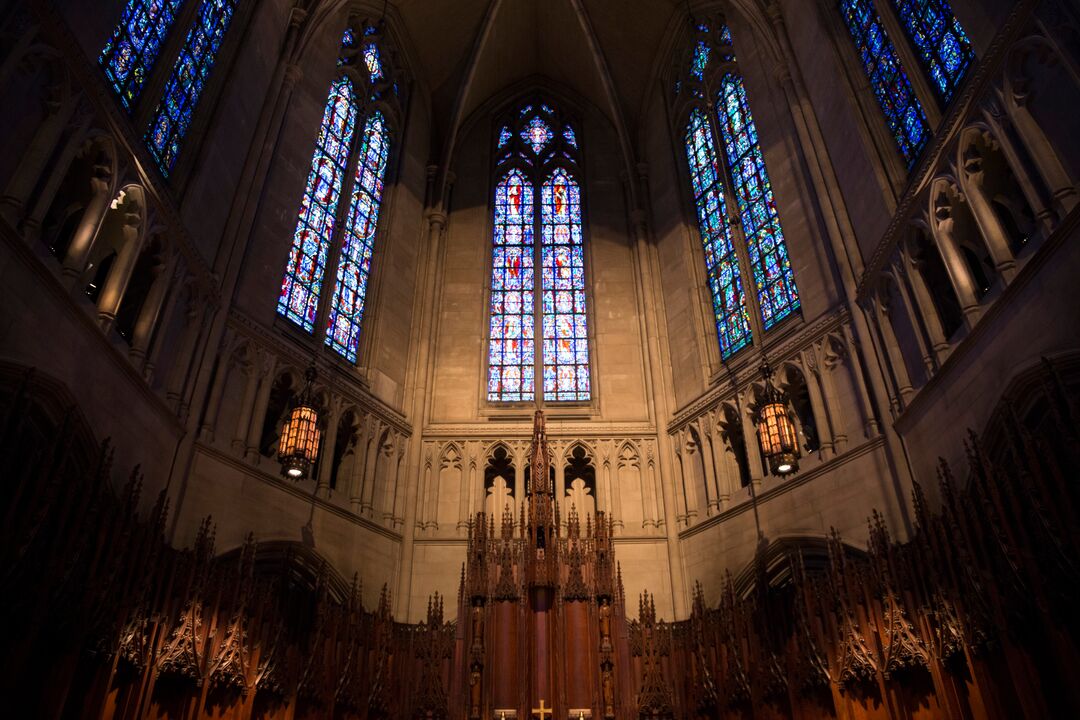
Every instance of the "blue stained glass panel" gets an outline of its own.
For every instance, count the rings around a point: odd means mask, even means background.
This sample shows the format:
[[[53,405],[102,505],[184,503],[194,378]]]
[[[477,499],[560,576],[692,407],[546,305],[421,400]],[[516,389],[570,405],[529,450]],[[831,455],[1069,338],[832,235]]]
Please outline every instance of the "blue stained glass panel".
[[[383,115],[376,110],[368,119],[365,125],[339,264],[329,318],[325,343],[347,359],[355,362],[368,283],[379,212],[384,190],[384,182],[389,146],[389,135]]]
[[[724,194],[714,136],[704,112],[698,108],[692,111],[684,137],[700,231],[704,249],[707,278],[713,302],[714,317],[720,342],[721,356],[725,360],[751,342],[750,323],[733,243],[728,225]]]
[[[534,270],[534,191],[530,182],[519,170],[513,169],[496,186],[494,209],[494,228],[488,369],[488,400],[497,402],[532,401],[535,397]]]
[[[705,70],[708,64],[710,55],[710,46],[703,40],[699,40],[694,49],[691,64],[691,73],[698,81],[703,80]]]
[[[498,149],[505,147],[509,143],[512,138],[512,132],[508,127],[504,126],[500,131],[498,142]]]
[[[237,0],[202,0],[196,14],[195,21],[186,38],[149,127],[146,138],[149,149],[163,174],[168,176],[175,164],[184,137],[190,125],[193,113],[214,65],[223,38],[234,15]]]
[[[563,130],[563,136],[566,142],[574,149],[578,149],[576,135],[573,129],[570,125],[566,125]]]
[[[909,168],[914,165],[930,134],[927,118],[896,52],[870,0],[840,0],[839,6],[846,26],[854,43],[864,70],[896,143]]]
[[[756,287],[764,326],[767,330],[800,308],[800,303],[769,179],[742,79],[730,72],[722,80],[717,108],[721,132],[747,246],[747,250]]]
[[[893,4],[908,36],[918,53],[920,59],[939,97],[946,103],[951,99],[974,58],[974,51],[970,41],[954,14],[947,0],[893,0]]]
[[[314,329],[328,251],[358,112],[351,81],[343,77],[333,82],[327,101],[309,174],[276,311],[308,332]]]
[[[384,77],[384,73],[378,47],[375,42],[370,42],[365,45],[363,55],[365,64],[368,70],[370,79],[373,84]]]
[[[136,103],[146,83],[166,37],[184,0],[127,0],[119,23],[102,50],[99,59],[107,79],[126,109],[131,110]]]
[[[542,186],[542,239],[541,258],[542,280],[543,381],[545,401],[586,401],[590,399],[590,382],[580,188],[572,176],[563,168],[557,168]]]

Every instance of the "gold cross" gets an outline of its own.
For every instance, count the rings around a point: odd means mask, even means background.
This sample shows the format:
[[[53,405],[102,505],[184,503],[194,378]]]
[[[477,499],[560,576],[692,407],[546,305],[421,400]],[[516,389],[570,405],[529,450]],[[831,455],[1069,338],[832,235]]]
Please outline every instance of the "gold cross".
[[[532,713],[539,716],[540,720],[545,720],[545,716],[553,714],[553,709],[545,707],[545,701],[541,699],[539,708],[533,708]]]

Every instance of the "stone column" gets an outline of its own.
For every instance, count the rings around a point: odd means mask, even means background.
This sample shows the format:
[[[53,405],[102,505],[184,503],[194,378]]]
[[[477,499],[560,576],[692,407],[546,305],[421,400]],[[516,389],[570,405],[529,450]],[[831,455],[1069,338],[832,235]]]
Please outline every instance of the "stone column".
[[[740,393],[739,408],[747,454],[751,482],[754,483],[755,491],[760,490],[763,477],[763,466],[761,452],[758,444],[757,433],[751,414],[750,408],[753,397],[752,387]]]
[[[675,442],[672,443],[675,456],[674,469],[675,475],[673,479],[674,485],[676,523],[688,523],[689,519],[687,498],[685,493],[686,475],[683,446],[681,440],[681,431],[677,433]]]
[[[144,219],[139,213],[133,211],[125,214],[122,230],[123,243],[116,260],[110,270],[98,299],[97,306],[99,325],[106,334],[110,331],[121,304],[142,249],[146,234],[142,226]]]
[[[330,483],[334,462],[339,423],[342,415],[343,405],[342,400],[336,396],[331,399],[329,406],[328,421],[323,431],[323,437],[320,446],[318,464],[318,474],[316,488],[316,495],[320,497],[327,497],[329,493]]]
[[[714,488],[715,507],[718,513],[730,502],[730,495],[734,486],[731,482],[731,478],[724,456],[724,441],[717,421],[719,413],[714,411],[709,414],[709,440],[711,448],[716,484]]]
[[[381,437],[383,430],[383,425],[381,421],[376,420],[373,424],[368,438],[365,467],[361,497],[361,513],[370,516],[372,515],[374,498],[374,486],[379,454],[381,450]]]
[[[906,271],[905,275],[909,280],[914,298],[928,335],[935,362],[939,367],[947,359],[950,348],[948,341],[944,335],[944,331],[939,313],[924,279],[919,263],[905,253]]]
[[[182,406],[183,393],[189,379],[189,370],[193,353],[201,331],[204,313],[211,311],[201,294],[193,288],[186,310],[184,330],[177,351],[174,356],[174,363],[170,370],[169,377],[166,387],[166,400],[178,415],[184,415],[186,411]]]
[[[655,513],[656,506],[654,494],[654,477],[655,473],[654,460],[651,451],[646,454],[647,448],[642,441],[641,485],[643,528],[654,528],[658,526]]]
[[[50,169],[48,178],[39,191],[35,193],[32,208],[23,222],[24,235],[29,243],[37,242],[40,238],[42,224],[69,169],[82,148],[88,129],[88,121],[80,118],[78,126],[71,130],[57,159]]]
[[[161,310],[168,292],[174,266],[177,260],[176,255],[169,253],[166,257],[164,250],[152,270],[154,278],[135,323],[129,357],[136,367],[140,367],[146,355],[154,330],[157,325]]]
[[[980,231],[984,242],[996,268],[1006,283],[1011,282],[1017,272],[1016,263],[1009,245],[1004,228],[992,208],[984,190],[985,174],[982,155],[973,144],[967,148],[962,157],[963,166],[962,171],[967,179],[965,196]],[[987,134],[983,135],[989,143],[994,141]]]
[[[381,503],[382,511],[382,518],[385,524],[393,527],[395,519],[395,500],[397,496],[398,473],[399,473],[402,450],[399,446],[403,440],[400,435],[394,433],[392,442],[388,437],[387,455],[388,459],[388,474],[384,486],[383,498]]]
[[[619,470],[622,466],[622,462],[620,457],[621,451],[616,443],[615,449],[616,457],[614,458],[615,464],[615,472],[613,484],[613,502],[616,513],[614,518],[613,529],[613,533],[621,535],[625,527],[623,518],[624,512],[623,506],[621,502],[621,484]]]
[[[470,496],[469,505],[469,518],[471,522],[477,513],[485,510],[484,484],[481,477],[478,474],[479,467],[483,459],[477,455],[483,448],[483,443],[472,444],[469,452],[470,462],[469,496]]]
[[[611,450],[606,444],[602,446],[598,445],[598,449],[600,465],[602,490],[600,492],[601,497],[598,500],[598,508],[605,512],[609,519],[614,519],[614,514],[612,501],[613,493],[610,470],[611,460]]]
[[[858,348],[851,327],[846,323],[841,326],[844,341],[851,368],[851,372],[859,398],[861,409],[866,420],[865,431],[867,438],[879,435],[880,429],[872,407],[871,398],[859,363]]]
[[[240,366],[243,372],[247,375],[247,379],[241,401],[235,432],[231,444],[232,449],[242,456],[244,451],[248,430],[250,425],[259,384],[259,370],[260,360],[258,356],[258,352],[249,345],[247,356]]]
[[[259,372],[261,379],[252,417],[248,429],[245,450],[245,458],[258,465],[260,455],[260,445],[263,427],[268,409],[269,398],[274,384],[277,356],[267,352],[262,354]]]
[[[29,146],[25,148],[16,170],[9,180],[0,199],[0,216],[7,220],[15,228],[22,218],[26,205],[46,168],[75,106],[73,102],[64,103],[51,98],[46,104],[48,115],[38,127],[35,135]],[[60,88],[52,87],[49,93],[54,96],[59,94]]]
[[[224,392],[224,388],[226,380],[234,363],[233,352],[235,343],[235,339],[230,331],[226,331],[226,335],[218,358],[216,374],[199,432],[200,439],[209,442],[213,442],[215,429]]]
[[[364,471],[368,459],[370,424],[375,421],[369,416],[365,416],[358,424],[355,436],[355,453],[352,476],[349,483],[350,500],[350,508],[353,513],[359,515],[361,511]]]
[[[820,365],[811,359],[812,350],[802,350],[800,354],[803,376],[806,383],[812,411],[814,416],[820,445],[822,452],[831,455],[836,454],[830,420],[826,411],[817,375]]]
[[[405,510],[404,506],[406,497],[405,489],[400,486],[401,470],[404,463],[409,440],[405,437],[400,438],[400,447],[397,451],[395,467],[395,479],[393,507],[393,521],[395,528],[403,524],[405,516]]]
[[[91,198],[86,207],[71,240],[63,262],[62,274],[69,289],[74,289],[86,267],[88,257],[97,235],[98,230],[111,202],[109,187],[111,178],[107,168],[98,165],[95,169],[95,175],[91,180]]]
[[[886,352],[890,361],[891,370],[895,379],[898,393],[901,401],[905,406],[914,393],[903,355],[894,331],[889,313],[889,307],[879,293],[876,293],[872,301],[879,332]]]
[[[952,208],[946,192],[943,188],[938,194],[934,209],[935,220],[932,234],[940,252],[944,264],[951,280],[962,310],[969,327],[973,327],[981,313],[974,281],[964,260],[954,236],[955,221],[952,216]]]
[[[714,462],[713,447],[713,441],[707,419],[703,417],[698,422],[698,436],[701,441],[700,451],[705,475],[704,479],[706,484],[706,515],[711,516],[719,512],[718,483],[716,477],[717,468]]]
[[[928,378],[932,376],[936,368],[935,360],[927,343],[928,341],[921,331],[925,324],[919,322],[921,317],[912,298],[905,281],[906,277],[902,257],[889,271],[895,281],[899,297],[910,320],[923,364]]]
[[[465,449],[468,445],[462,443],[462,455],[459,461],[461,468],[459,487],[459,515],[457,525],[458,535],[466,535],[470,517],[470,501],[473,475],[475,468],[475,461],[468,456]]]

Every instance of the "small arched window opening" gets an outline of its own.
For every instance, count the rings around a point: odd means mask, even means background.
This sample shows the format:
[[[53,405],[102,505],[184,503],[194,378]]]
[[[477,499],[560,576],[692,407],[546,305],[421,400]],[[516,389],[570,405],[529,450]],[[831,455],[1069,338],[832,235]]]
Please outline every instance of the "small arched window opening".
[[[919,272],[938,316],[944,337],[948,340],[963,324],[963,313],[954,288],[940,254],[928,235],[923,229],[917,229],[912,240],[911,249],[911,256],[916,272]]]
[[[265,457],[272,457],[277,450],[280,432],[290,408],[290,404],[294,394],[294,380],[291,373],[284,373],[277,377],[272,385],[260,435],[259,450],[260,454]]]

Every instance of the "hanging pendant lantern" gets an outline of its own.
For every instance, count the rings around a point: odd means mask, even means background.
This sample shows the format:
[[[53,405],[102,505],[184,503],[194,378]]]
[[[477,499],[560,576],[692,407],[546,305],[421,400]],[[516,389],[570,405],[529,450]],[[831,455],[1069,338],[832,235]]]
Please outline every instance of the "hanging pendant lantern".
[[[317,459],[321,435],[318,425],[319,415],[312,395],[312,386],[316,376],[315,366],[311,365],[305,373],[306,384],[296,400],[281,434],[278,453],[284,476],[296,481],[304,480]]]
[[[755,420],[760,443],[771,472],[776,475],[783,476],[795,473],[798,469],[799,452],[795,427],[788,413],[786,399],[783,395],[772,383],[772,372],[767,362],[762,365],[762,373],[765,383],[763,404],[759,407]]]

